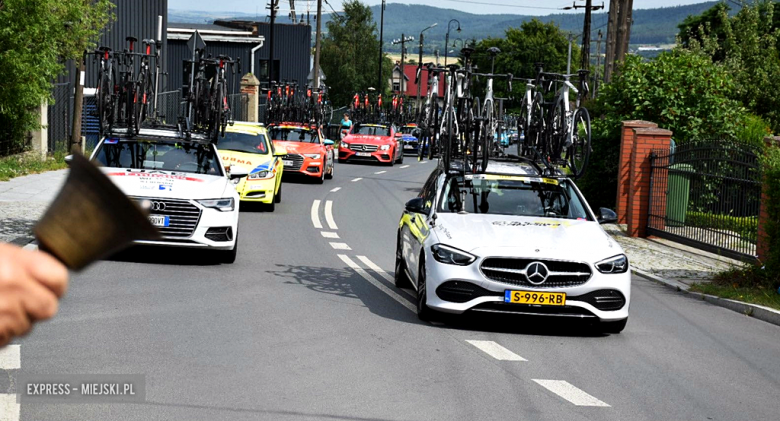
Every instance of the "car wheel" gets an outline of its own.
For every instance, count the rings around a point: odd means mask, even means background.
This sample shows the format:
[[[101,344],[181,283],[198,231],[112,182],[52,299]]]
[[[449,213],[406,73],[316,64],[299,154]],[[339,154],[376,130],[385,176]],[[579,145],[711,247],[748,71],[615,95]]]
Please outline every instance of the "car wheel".
[[[334,174],[335,168],[335,164],[336,163],[332,164],[330,170],[326,176],[327,179],[332,179]]]
[[[282,183],[280,183],[279,186],[279,188],[274,198],[274,202],[276,203],[280,203],[282,199]]]
[[[402,151],[399,158],[397,162],[400,164],[403,164],[404,158],[404,154],[403,149]]]
[[[395,163],[395,155],[396,151],[397,150],[393,149],[391,154],[390,155],[390,159],[388,163],[387,164],[388,166],[393,167]]]
[[[326,170],[325,169],[325,162],[323,159],[323,164],[321,172],[321,175],[316,179],[316,183],[318,184],[322,184],[324,183]]]
[[[238,244],[238,226],[236,226],[235,244],[232,250],[219,251],[221,259],[220,258],[221,262],[227,264],[231,264],[235,262],[237,256]]]
[[[423,321],[428,321],[432,320],[434,312],[427,305],[427,290],[425,266],[424,258],[421,258],[419,271],[418,274],[417,303],[417,314],[419,319]]]
[[[598,327],[601,332],[609,334],[619,334],[625,329],[628,318],[622,320],[616,321],[600,322]]]
[[[398,238],[395,260],[395,272],[394,276],[395,286],[398,288],[407,288],[411,286],[411,283],[406,273],[405,269],[405,265],[402,254],[401,240],[401,236],[399,231]]]

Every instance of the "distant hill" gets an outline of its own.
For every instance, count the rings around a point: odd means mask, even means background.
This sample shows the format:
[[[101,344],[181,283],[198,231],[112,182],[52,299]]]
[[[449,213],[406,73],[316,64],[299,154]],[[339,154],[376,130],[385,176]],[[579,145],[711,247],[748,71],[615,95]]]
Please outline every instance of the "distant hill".
[[[450,34],[451,41],[458,38],[466,40],[492,37],[502,37],[507,27],[517,27],[535,16],[504,14],[479,15],[453,10],[421,5],[412,5],[389,3],[385,8],[384,31],[385,48],[389,51],[400,51],[400,46],[391,45],[391,41],[404,35],[418,37],[420,30],[436,22],[437,26],[425,32],[425,53],[429,53],[438,48],[442,53],[448,23],[452,18],[460,21],[462,29],[461,33],[456,32],[454,22]],[[690,15],[696,15],[713,6],[717,2],[712,1],[691,5],[649,9],[634,9],[633,14],[634,23],[631,34],[631,44],[648,44],[653,45],[674,43],[677,32],[677,25]],[[230,12],[201,12],[170,9],[168,21],[177,22],[206,23],[219,18],[255,19],[255,14]],[[545,22],[554,21],[565,31],[577,34],[582,31],[584,14],[561,14],[534,17]],[[599,28],[606,35],[607,13],[594,13],[592,17],[592,39],[596,39]],[[373,6],[372,10],[378,27],[380,16],[379,6]],[[278,17],[280,23],[289,23],[289,18],[285,15]],[[265,20],[265,15],[259,15],[260,20]],[[330,18],[326,14],[323,23]]]

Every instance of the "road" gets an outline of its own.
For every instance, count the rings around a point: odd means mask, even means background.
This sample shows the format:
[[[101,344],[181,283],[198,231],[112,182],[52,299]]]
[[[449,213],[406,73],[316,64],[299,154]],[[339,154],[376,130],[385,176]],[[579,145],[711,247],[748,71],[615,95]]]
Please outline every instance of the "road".
[[[205,254],[156,249],[134,250],[77,274],[56,318],[37,327],[30,336],[18,342],[23,373],[73,374],[94,373],[146,375],[146,401],[138,404],[21,404],[21,420],[283,420],[314,419],[378,420],[776,420],[780,411],[780,328],[682,295],[635,277],[630,322],[622,335],[596,335],[580,324],[513,317],[459,317],[432,324],[420,322],[413,311],[413,291],[398,290],[391,284],[395,234],[403,203],[414,196],[435,164],[421,164],[408,155],[405,165],[391,167],[337,164],[335,178],[320,186],[293,180],[284,184],[283,200],[274,213],[248,208],[241,213],[239,257],[234,265],[215,264]]]

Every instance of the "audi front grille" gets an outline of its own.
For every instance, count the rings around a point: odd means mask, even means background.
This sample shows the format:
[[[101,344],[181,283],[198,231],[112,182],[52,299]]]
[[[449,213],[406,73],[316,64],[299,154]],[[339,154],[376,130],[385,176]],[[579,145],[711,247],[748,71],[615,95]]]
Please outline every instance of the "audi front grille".
[[[168,199],[137,197],[130,198],[138,203],[148,199],[151,203],[150,215],[169,216],[169,227],[157,227],[164,238],[188,238],[193,234],[198,224],[201,214],[201,209],[186,200],[178,199]]]
[[[350,148],[352,151],[363,152],[374,152],[378,150],[378,145],[362,144],[350,144]]]
[[[298,154],[288,154],[282,159],[285,161],[292,161],[294,165],[290,166],[283,166],[284,170],[299,171],[303,164],[304,159],[302,155]]]
[[[562,261],[541,259],[513,258],[493,258],[485,258],[480,267],[484,276],[493,281],[534,289],[569,287],[581,285],[588,281],[592,275],[592,271],[589,265],[582,262]],[[526,274],[526,269],[533,262],[543,263],[547,269],[548,275],[543,282],[530,282]]]

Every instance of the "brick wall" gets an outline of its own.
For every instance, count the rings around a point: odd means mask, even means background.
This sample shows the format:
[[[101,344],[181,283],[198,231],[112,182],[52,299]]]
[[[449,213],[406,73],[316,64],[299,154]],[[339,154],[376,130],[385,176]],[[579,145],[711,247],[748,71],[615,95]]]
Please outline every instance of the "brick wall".
[[[634,129],[641,128],[654,128],[658,125],[651,122],[639,120],[623,121],[621,136],[621,141],[618,171],[618,189],[616,203],[616,210],[618,217],[618,223],[623,224],[627,224],[627,218],[626,211],[628,206],[628,202],[631,170],[631,158],[634,147]]]

